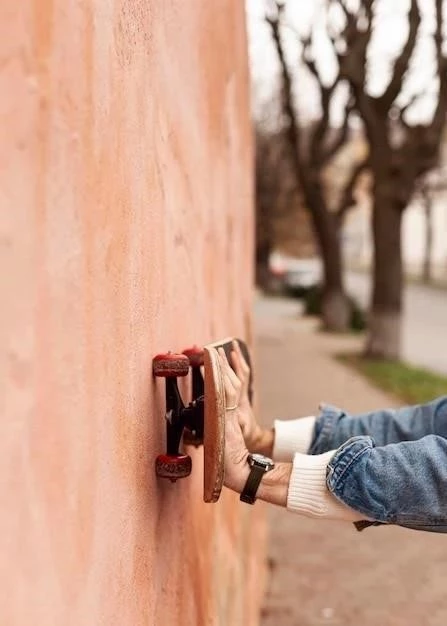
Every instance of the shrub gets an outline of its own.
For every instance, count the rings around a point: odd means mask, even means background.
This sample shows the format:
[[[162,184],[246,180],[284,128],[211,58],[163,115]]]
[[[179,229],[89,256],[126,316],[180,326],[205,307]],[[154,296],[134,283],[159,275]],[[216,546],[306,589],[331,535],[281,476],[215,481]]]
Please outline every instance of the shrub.
[[[308,291],[304,296],[304,309],[306,315],[317,316],[321,315],[322,301],[322,286],[316,286],[309,289]]]
[[[304,298],[304,310],[306,315],[317,316],[321,316],[322,306],[322,302],[323,288],[320,286],[315,286],[308,291]],[[365,330],[367,326],[366,317],[365,313],[353,296],[348,296],[348,300],[350,308],[350,320],[349,329],[354,332],[361,332]]]

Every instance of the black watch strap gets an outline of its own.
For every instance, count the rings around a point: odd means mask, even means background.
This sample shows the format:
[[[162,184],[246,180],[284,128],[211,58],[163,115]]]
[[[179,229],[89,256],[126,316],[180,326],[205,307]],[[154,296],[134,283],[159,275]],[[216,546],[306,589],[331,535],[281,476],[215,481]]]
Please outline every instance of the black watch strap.
[[[250,473],[243,489],[240,496],[240,500],[245,503],[254,504],[256,499],[256,495],[258,488],[263,476],[266,472],[265,468],[255,464],[250,469]]]

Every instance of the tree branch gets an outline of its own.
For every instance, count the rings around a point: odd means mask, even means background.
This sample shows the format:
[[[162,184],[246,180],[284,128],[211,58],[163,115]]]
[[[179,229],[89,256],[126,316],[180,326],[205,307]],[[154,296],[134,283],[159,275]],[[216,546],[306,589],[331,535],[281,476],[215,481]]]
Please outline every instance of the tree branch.
[[[407,179],[411,172],[414,179],[419,178],[434,168],[438,164],[443,131],[446,122],[447,100],[447,59],[442,50],[444,21],[443,10],[443,0],[435,0],[436,14],[436,25],[434,35],[434,39],[436,55],[436,70],[439,82],[439,90],[436,108],[431,123],[424,125],[420,124],[413,126],[407,126],[406,138],[402,148],[401,162],[406,164]],[[411,158],[414,163],[412,174],[408,162]],[[405,184],[410,184],[409,179]]]
[[[302,60],[310,72],[315,78],[321,86],[321,79],[319,74],[317,70],[315,60],[311,56],[310,52],[312,43],[312,36],[300,39],[302,47]]]
[[[345,6],[342,0],[335,0],[343,9],[346,19],[346,23],[340,34],[344,40],[346,45],[346,53],[337,55],[339,62],[341,76],[357,87],[364,86],[366,77],[366,70],[367,66],[366,59],[367,48],[372,34],[372,25],[373,17],[372,8],[375,0],[361,0],[359,11],[355,14],[347,11]],[[362,22],[362,18],[364,18],[364,26],[359,26]]]
[[[369,156],[357,163],[353,169],[349,181],[345,187],[336,211],[336,217],[340,226],[344,217],[348,210],[356,204],[356,201],[354,197],[354,192],[360,176],[369,168],[370,164]]]
[[[434,135],[440,134],[445,124],[447,107],[447,58],[443,53],[443,31],[444,27],[443,4],[443,0],[435,0],[436,12],[436,26],[434,36],[434,40],[436,53],[437,73],[439,80],[439,92],[437,106],[432,120],[431,129]]]
[[[401,123],[404,127],[408,128],[409,126],[405,120],[405,115],[408,110],[421,98],[425,95],[425,92],[420,92],[412,95],[409,99],[406,104],[399,108],[397,106],[396,108],[398,112],[398,118]]]
[[[349,130],[349,122],[350,116],[355,107],[354,108],[354,103],[352,98],[349,99],[345,107],[345,113],[342,126],[339,132],[335,138],[332,142],[324,151],[321,158],[321,164],[324,165],[333,158],[346,142],[348,138]]]
[[[310,139],[310,164],[316,168],[321,168],[323,161],[324,143],[324,139],[327,133],[329,126],[329,119],[330,105],[332,90],[323,86],[320,81],[319,85],[322,114]]]
[[[311,38],[302,41],[303,49],[302,56],[303,61],[315,78],[318,88],[320,98],[321,112],[321,116],[310,138],[310,156],[309,163],[315,168],[321,167],[323,148],[323,144],[329,125],[330,104],[333,91],[336,83],[330,87],[325,87],[317,70],[314,60],[310,58],[309,53],[311,42]]]
[[[346,140],[348,132],[348,118],[353,107],[351,103],[346,110],[347,114],[342,130],[337,139],[329,148],[325,147],[325,139],[327,136],[330,125],[330,106],[334,92],[340,81],[340,72],[338,72],[334,80],[330,86],[325,86],[317,69],[315,61],[310,55],[310,50],[312,42],[312,36],[301,40],[302,46],[302,60],[314,77],[317,83],[319,92],[322,113],[320,118],[310,139],[310,158],[309,162],[314,168],[319,169],[330,160]]]
[[[411,0],[410,9],[408,15],[409,28],[407,39],[400,54],[395,61],[390,82],[383,95],[376,99],[382,113],[387,113],[390,109],[393,103],[401,91],[404,78],[408,69],[409,63],[415,47],[421,18],[420,12],[418,6],[417,0]]]
[[[335,53],[339,62],[340,79],[345,79],[350,86],[359,112],[365,125],[366,131],[370,140],[379,126],[379,121],[374,98],[368,95],[365,90],[367,63],[367,50],[372,34],[373,12],[374,0],[361,0],[360,5],[361,16],[348,11],[343,0],[332,0],[333,3],[341,7],[344,13],[346,20],[345,26],[340,33],[340,37],[345,43],[345,53],[338,53],[335,47],[335,37],[331,38]],[[364,18],[364,27],[360,28],[358,22],[359,17]]]
[[[276,13],[274,17],[265,16],[266,21],[270,27],[275,48],[278,55],[281,70],[282,86],[282,106],[287,122],[285,133],[292,148],[292,158],[294,162],[295,168],[301,184],[305,183],[304,170],[305,165],[302,158],[302,135],[300,129],[298,118],[293,102],[292,78],[288,69],[280,33],[280,19],[285,6],[276,1]]]

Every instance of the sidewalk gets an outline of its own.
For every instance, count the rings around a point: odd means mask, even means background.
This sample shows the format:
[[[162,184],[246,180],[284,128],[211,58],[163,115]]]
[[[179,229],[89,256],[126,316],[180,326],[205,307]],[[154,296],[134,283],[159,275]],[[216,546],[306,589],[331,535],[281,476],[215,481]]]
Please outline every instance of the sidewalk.
[[[359,533],[349,524],[308,520],[272,506],[269,510],[270,536],[268,552],[269,577],[261,621],[262,626],[443,626],[447,623],[447,598],[444,578],[447,566],[446,535],[417,532],[395,527],[371,528]],[[336,404],[352,412],[396,405],[396,401],[375,389],[330,357],[335,353],[360,347],[359,339],[332,337],[317,332],[313,321],[297,317],[297,303],[259,298],[256,304],[255,329],[257,339],[256,362],[258,398],[262,419],[268,425],[274,417],[283,418],[314,414],[320,401]]]

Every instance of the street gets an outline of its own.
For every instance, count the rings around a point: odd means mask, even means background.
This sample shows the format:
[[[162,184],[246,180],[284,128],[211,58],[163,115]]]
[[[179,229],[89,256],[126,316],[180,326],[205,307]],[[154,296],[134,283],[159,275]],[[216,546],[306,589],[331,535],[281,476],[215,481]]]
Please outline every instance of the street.
[[[409,283],[405,288],[402,356],[403,360],[413,364],[447,374],[447,291]],[[366,309],[369,305],[369,296],[371,281],[369,274],[349,273],[346,278],[348,290],[359,302]]]

